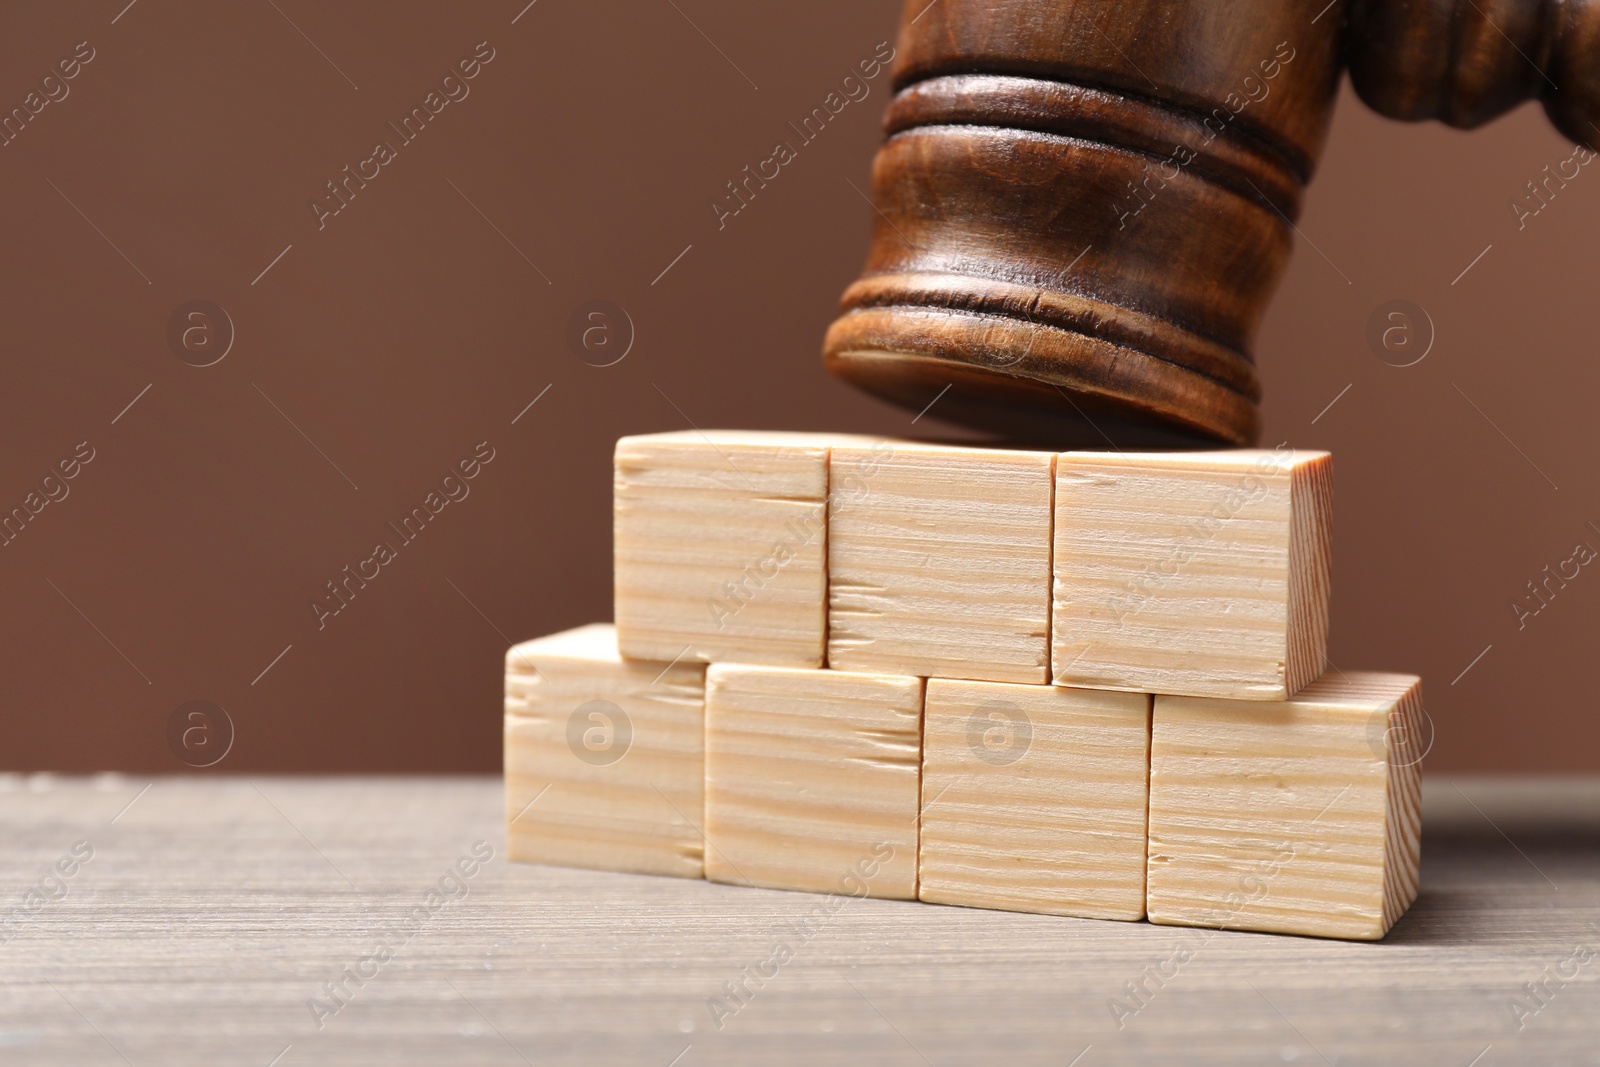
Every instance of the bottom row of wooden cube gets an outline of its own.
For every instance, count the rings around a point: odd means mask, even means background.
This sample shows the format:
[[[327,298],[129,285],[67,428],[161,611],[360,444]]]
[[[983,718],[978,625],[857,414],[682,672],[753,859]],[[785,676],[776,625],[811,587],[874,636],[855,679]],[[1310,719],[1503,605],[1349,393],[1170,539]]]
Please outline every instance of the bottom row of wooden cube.
[[[508,850],[513,860],[697,878],[750,886],[902,899],[1049,914],[1362,939],[1380,938],[1416,897],[1419,855],[1419,681],[1408,675],[1331,673],[1285,702],[1177,698],[1039,685],[958,681],[806,669],[636,661],[619,658],[611,626],[596,625],[518,645],[507,656],[505,747]]]

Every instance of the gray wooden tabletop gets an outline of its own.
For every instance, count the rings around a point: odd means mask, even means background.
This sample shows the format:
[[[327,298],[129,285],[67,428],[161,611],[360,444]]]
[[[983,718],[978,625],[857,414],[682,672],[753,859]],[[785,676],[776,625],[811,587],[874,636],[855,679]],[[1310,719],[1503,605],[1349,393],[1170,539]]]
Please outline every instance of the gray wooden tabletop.
[[[428,1064],[936,1064],[1297,1063],[1470,1065],[1600,1063],[1600,780],[1428,779],[1422,897],[1383,943],[1349,943],[998,913],[906,903],[823,897],[505,863],[498,781],[493,779],[0,778],[0,1063],[177,1065]]]

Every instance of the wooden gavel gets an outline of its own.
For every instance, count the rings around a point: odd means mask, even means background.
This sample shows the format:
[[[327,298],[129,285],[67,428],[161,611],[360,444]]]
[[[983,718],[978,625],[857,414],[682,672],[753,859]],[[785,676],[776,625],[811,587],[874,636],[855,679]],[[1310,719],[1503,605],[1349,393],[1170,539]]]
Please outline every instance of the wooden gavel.
[[[1251,351],[1253,336],[1286,263],[1303,194],[1320,154],[1343,68],[1365,103],[1389,117],[1474,127],[1535,96],[1563,135],[1593,147],[1600,139],[1600,0],[932,0],[908,0],[900,30],[886,133],[873,170],[875,226],[866,268],[842,299],[842,314],[826,335],[824,362],[834,374],[916,411],[938,401],[937,415],[1017,439],[1078,441],[1087,425],[1121,442],[1255,441],[1260,389]]]

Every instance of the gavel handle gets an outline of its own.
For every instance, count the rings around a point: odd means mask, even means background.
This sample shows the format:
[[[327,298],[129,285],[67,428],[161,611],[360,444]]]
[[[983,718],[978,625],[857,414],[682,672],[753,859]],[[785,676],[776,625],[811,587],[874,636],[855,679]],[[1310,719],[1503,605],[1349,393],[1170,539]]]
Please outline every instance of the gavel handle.
[[[1387,117],[1404,120],[1436,119],[1460,128],[1476,127],[1529,99],[1540,99],[1552,123],[1568,138],[1593,148],[1600,144],[1600,3],[1595,0],[1353,0],[1347,10],[1344,35],[1345,57],[1354,88],[1365,103]]]

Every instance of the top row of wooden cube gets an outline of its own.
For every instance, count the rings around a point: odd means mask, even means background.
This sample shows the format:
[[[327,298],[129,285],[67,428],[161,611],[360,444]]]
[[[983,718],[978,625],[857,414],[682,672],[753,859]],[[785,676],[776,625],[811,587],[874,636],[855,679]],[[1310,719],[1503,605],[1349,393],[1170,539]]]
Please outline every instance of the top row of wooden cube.
[[[686,432],[622,438],[615,452],[615,613],[619,650],[626,657],[662,661],[734,662],[1208,697],[1283,700],[1323,673],[1328,621],[1331,473],[1330,454],[1286,449],[1151,453],[1022,451],[832,435],[732,431]]]

